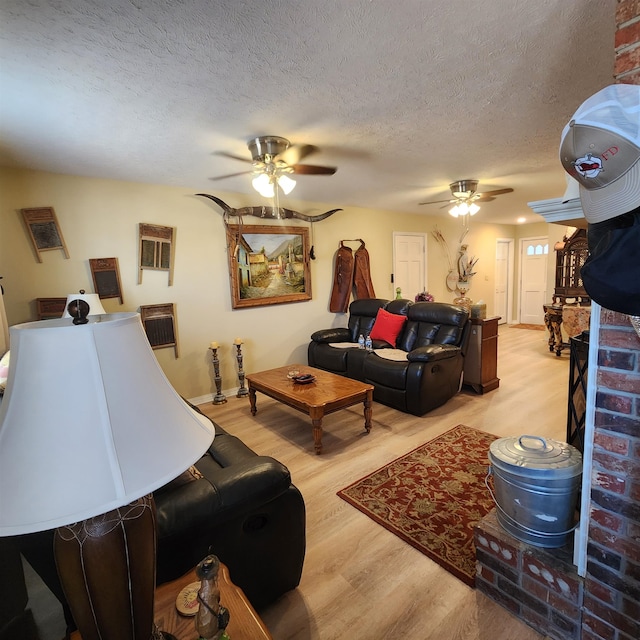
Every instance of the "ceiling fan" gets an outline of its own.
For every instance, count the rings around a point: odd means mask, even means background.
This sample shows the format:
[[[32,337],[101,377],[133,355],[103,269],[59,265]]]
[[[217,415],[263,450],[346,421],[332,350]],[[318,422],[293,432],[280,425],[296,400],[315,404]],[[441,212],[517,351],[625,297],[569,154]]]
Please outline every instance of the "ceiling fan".
[[[418,203],[421,205],[446,203],[455,205],[450,209],[449,213],[455,217],[462,215],[474,215],[480,209],[476,202],[486,202],[494,200],[495,196],[508,193],[513,192],[513,188],[505,188],[488,191],[481,193],[477,192],[478,180],[465,179],[452,182],[449,186],[452,195],[451,199],[424,202]]]
[[[295,187],[295,181],[288,176],[292,174],[309,175],[332,175],[337,171],[337,167],[329,167],[316,165],[300,164],[300,161],[312,154],[318,152],[318,148],[312,145],[292,145],[287,139],[277,136],[268,135],[256,137],[250,140],[247,145],[252,157],[251,160],[225,152],[215,152],[219,155],[244,162],[248,162],[253,165],[251,170],[210,178],[215,181],[245,174],[254,174],[252,184],[259,193],[266,197],[273,197],[279,186],[287,195]]]

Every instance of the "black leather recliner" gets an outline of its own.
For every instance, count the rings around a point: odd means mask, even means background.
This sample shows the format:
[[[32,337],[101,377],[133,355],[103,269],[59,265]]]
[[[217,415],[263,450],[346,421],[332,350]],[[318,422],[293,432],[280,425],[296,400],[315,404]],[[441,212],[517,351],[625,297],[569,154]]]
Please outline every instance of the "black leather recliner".
[[[19,551],[12,539],[1,537],[0,542],[0,640],[37,640],[38,636],[35,622],[31,613],[27,608],[28,600],[28,594]]]
[[[306,547],[306,520],[304,499],[292,482],[288,469],[274,458],[257,455],[240,440],[215,424],[216,436],[208,451],[195,465],[203,478],[179,478],[153,493],[157,517],[157,584],[178,578],[189,571],[210,552],[216,554],[228,567],[232,581],[241,588],[257,610],[298,585],[301,577]],[[68,625],[73,624],[58,577],[53,554],[53,531],[15,537],[23,555],[63,605]]]
[[[408,413],[422,415],[443,404],[459,391],[461,386],[464,358],[470,334],[469,314],[464,308],[445,303],[427,302],[412,303],[407,300],[395,300],[388,302],[377,300],[356,300],[350,304],[349,328],[320,330],[313,333],[308,348],[308,365],[360,380],[374,385],[374,400]],[[360,350],[355,343],[361,326],[371,329],[379,306],[391,313],[406,315],[407,320],[397,338],[396,347],[400,352],[401,359],[387,359],[383,351],[378,353]],[[389,349],[393,346],[383,341],[373,340],[374,349]],[[351,347],[331,346],[338,343],[351,343]]]

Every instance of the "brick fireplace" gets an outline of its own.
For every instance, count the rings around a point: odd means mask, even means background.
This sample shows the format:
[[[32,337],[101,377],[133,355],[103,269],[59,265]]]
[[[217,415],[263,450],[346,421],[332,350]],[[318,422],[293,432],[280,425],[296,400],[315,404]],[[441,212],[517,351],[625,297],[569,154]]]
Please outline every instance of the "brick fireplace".
[[[501,529],[492,513],[483,520],[476,531],[478,566],[477,587],[536,629],[558,640],[640,640],[640,340],[626,316],[602,308],[596,322],[592,321],[589,385],[595,392],[591,446],[585,446],[585,463],[583,477],[590,478],[590,492],[582,501],[583,510],[588,514],[584,576],[579,576],[567,550],[543,550],[517,541]],[[614,81],[640,85],[640,0],[618,0],[616,12]]]

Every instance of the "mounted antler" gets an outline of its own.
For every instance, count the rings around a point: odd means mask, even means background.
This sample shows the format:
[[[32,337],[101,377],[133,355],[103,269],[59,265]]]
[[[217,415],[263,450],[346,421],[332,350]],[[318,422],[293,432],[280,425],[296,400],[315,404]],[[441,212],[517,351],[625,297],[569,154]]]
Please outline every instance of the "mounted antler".
[[[271,218],[275,219],[294,218],[312,223],[320,221],[325,219],[343,209],[335,209],[314,216],[303,214],[299,212],[284,208],[277,208],[269,206],[262,206],[244,207],[236,209],[231,207],[220,199],[210,194],[199,193],[194,195],[205,197],[212,200],[221,207],[226,217],[232,216],[241,217],[250,215],[260,218]]]

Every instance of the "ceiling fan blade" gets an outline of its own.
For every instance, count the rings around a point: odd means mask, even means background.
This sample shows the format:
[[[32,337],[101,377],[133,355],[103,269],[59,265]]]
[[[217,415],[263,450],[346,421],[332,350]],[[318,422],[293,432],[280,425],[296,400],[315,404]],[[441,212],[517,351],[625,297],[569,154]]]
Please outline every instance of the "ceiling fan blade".
[[[501,188],[503,189],[498,189],[474,194],[480,198],[481,198],[485,196],[494,196],[513,192],[513,188]]]
[[[312,145],[292,145],[284,151],[276,156],[276,161],[282,161],[288,165],[295,165],[308,156],[318,151],[318,148]]]
[[[336,173],[337,169],[336,167],[330,167],[313,165],[299,164],[295,164],[290,166],[295,174],[305,174],[309,175],[313,174],[318,175],[332,175]]]
[[[244,172],[239,172],[220,176],[212,177],[208,178],[213,181],[225,179],[234,177],[253,173],[253,171],[242,171]]]
[[[438,204],[443,203],[449,203],[454,201],[450,199],[446,199],[448,200],[429,201],[427,202],[423,202],[417,203],[420,205]]]
[[[495,200],[495,197],[490,195],[484,194],[482,194],[478,197],[473,199],[473,202],[487,202]]]
[[[252,159],[250,159],[235,155],[227,152],[221,151],[213,151],[214,155],[216,155],[226,157],[231,159],[238,160],[243,162],[252,163]]]

